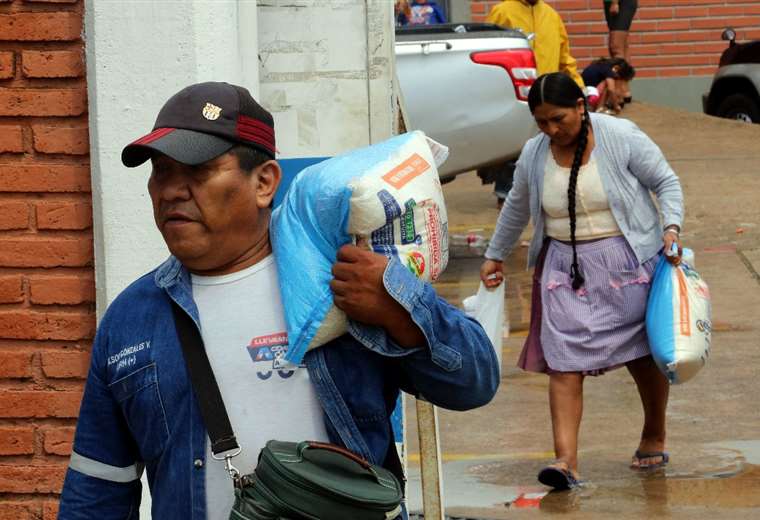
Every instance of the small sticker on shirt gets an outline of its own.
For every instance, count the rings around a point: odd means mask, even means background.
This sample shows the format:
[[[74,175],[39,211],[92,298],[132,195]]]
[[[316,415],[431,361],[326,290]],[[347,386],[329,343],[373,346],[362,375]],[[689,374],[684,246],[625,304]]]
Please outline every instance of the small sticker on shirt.
[[[289,345],[287,332],[281,332],[262,336],[254,337],[247,346],[247,350],[257,370],[257,377],[262,380],[269,380],[275,372],[280,378],[287,379],[292,376],[297,368],[303,368],[305,365],[295,365],[285,360]]]

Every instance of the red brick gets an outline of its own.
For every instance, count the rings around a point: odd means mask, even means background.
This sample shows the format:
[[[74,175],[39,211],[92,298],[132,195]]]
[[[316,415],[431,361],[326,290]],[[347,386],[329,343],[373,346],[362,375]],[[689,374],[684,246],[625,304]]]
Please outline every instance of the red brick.
[[[654,32],[658,30],[657,26],[658,22],[649,20],[645,21],[634,19],[633,24],[631,30],[633,32]]]
[[[44,445],[44,449],[47,454],[69,456],[71,452],[72,445],[75,432],[75,428],[71,427],[59,427],[55,428],[47,428],[43,429]]]
[[[94,302],[95,298],[95,285],[92,275],[85,275],[80,277],[64,276],[29,276],[29,280],[31,292],[31,302],[35,304],[47,305],[56,304],[71,305]]]
[[[93,338],[95,329],[95,320],[93,314],[82,312],[59,312],[15,311],[0,311],[0,338],[15,339],[57,340],[76,340]]]
[[[487,11],[486,6],[487,8],[487,4],[478,2],[472,2],[471,5],[471,13],[474,14],[485,14]]]
[[[86,89],[40,89],[18,88],[0,89],[0,116],[77,116],[86,112],[87,108]]]
[[[33,354],[28,352],[22,352],[0,351],[0,378],[17,379],[24,379],[32,377],[32,362]]]
[[[710,4],[723,3],[723,1],[717,0],[659,0],[658,3],[659,6],[671,6],[694,5],[705,5]]]
[[[687,30],[694,26],[691,24],[699,20],[664,20],[657,22],[657,31],[664,31]]]
[[[59,508],[59,503],[56,501],[45,501],[43,504],[43,516],[42,520],[57,520],[58,516]]]
[[[472,21],[477,23],[478,22],[485,22],[486,20],[486,15],[472,15]]]
[[[4,153],[8,152],[13,153],[24,153],[23,131],[21,126],[16,126],[2,125],[0,128],[0,153]]]
[[[35,432],[33,427],[4,427],[0,429],[0,455],[29,455],[34,453],[34,440]]]
[[[0,276],[0,303],[18,303],[23,302],[24,298],[22,279],[20,276]]]
[[[9,267],[77,267],[89,266],[92,262],[93,252],[92,241],[90,237],[84,237],[80,239],[58,238],[36,238],[15,238],[0,239],[0,266]]]
[[[66,464],[49,465],[27,465],[23,466],[15,464],[13,465],[0,465],[0,493],[60,493],[64,480],[67,467]]]
[[[81,391],[0,391],[0,418],[75,418],[78,414],[82,393]]]
[[[639,78],[652,78],[657,77],[657,69],[637,69],[637,73],[636,77]]]
[[[638,10],[636,16],[639,19],[644,20],[659,19],[657,20],[666,19],[672,19],[674,10],[672,8],[644,8]]]
[[[675,41],[720,41],[720,34],[718,34],[714,31],[687,31],[689,32],[673,33],[675,36]]]
[[[84,75],[84,67],[82,51],[24,51],[22,54],[22,71],[25,76],[31,78],[48,78],[71,77],[80,77]]]
[[[744,6],[719,6],[717,7],[710,7],[708,11],[709,11],[709,16],[715,16],[738,15],[747,14],[745,10],[747,8]]]
[[[15,77],[15,53],[8,51],[0,52],[0,79],[9,79]]]
[[[705,17],[709,15],[709,9],[706,7],[675,7],[675,18],[683,19],[684,18],[700,18]]]
[[[25,2],[30,3],[65,3],[72,4],[77,2],[79,0],[24,0]]]
[[[87,229],[92,226],[92,208],[89,203],[73,202],[40,202],[36,206],[37,229],[44,229],[78,230]]]
[[[28,204],[24,202],[0,202],[0,230],[26,229],[29,225],[29,211]]]
[[[556,10],[561,11],[577,10],[588,9],[589,5],[588,0],[553,0],[549,2]]]
[[[661,77],[682,77],[689,76],[689,68],[678,67],[680,68],[664,68],[659,71],[658,75]]]
[[[0,192],[90,192],[90,172],[88,166],[78,165],[36,164],[5,164],[0,166]]]
[[[592,11],[578,11],[568,15],[563,16],[567,23],[571,23],[591,21],[595,21],[604,20],[604,14],[602,10],[594,10]]]
[[[0,520],[39,520],[39,504],[36,502],[27,501],[21,502],[8,502],[4,500],[0,504]]]
[[[581,35],[573,37],[571,44],[574,48],[579,47],[587,46],[602,47],[606,47],[606,38],[602,35],[594,35],[584,36]]]
[[[32,41],[71,41],[80,39],[82,32],[82,15],[75,12],[16,12],[18,13],[0,15],[0,34],[3,40]]]
[[[89,153],[88,127],[65,127],[33,126],[34,140],[34,147],[36,151],[43,153],[54,154],[85,155]]]
[[[717,30],[721,30],[727,27],[739,27],[756,26],[760,25],[760,17],[754,16],[746,16],[744,17],[722,18],[716,18],[696,19],[691,21],[691,27],[695,29],[705,29],[712,28]]]
[[[86,378],[89,369],[90,361],[90,354],[87,352],[68,350],[58,352],[42,352],[42,368],[45,375],[50,378],[59,379],[71,379],[73,378],[82,379]]]
[[[715,65],[710,67],[697,67],[690,69],[690,75],[695,76],[713,76],[718,68]]]

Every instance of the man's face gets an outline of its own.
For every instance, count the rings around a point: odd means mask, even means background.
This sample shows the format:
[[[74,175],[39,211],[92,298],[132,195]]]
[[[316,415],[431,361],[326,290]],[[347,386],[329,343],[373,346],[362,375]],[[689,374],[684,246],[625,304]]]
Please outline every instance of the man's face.
[[[262,181],[261,176],[262,169],[271,168],[270,161],[247,173],[241,170],[237,156],[227,153],[198,166],[188,166],[160,154],[152,159],[153,170],[147,186],[153,205],[155,221],[170,251],[192,272],[214,272],[220,274],[230,265],[236,262],[259,243],[268,239],[269,202],[271,198],[267,192],[267,180]]]

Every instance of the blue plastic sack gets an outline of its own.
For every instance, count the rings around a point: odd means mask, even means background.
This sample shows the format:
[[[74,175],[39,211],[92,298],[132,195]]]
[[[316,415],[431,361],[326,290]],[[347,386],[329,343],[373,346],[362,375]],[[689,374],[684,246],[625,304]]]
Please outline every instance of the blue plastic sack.
[[[704,281],[687,259],[694,256],[692,252],[684,249],[684,259],[679,266],[674,266],[663,256],[656,267],[647,304],[646,327],[652,355],[658,366],[672,384],[683,383],[694,377],[705,364],[709,354],[711,343],[711,303],[709,289]]]
[[[331,270],[341,246],[355,241],[351,230],[366,230],[368,242],[376,252],[403,257],[403,263],[422,278],[431,279],[430,275],[442,271],[448,259],[448,239],[445,210],[437,168],[445,159],[448,149],[426,138],[422,132],[411,132],[374,145],[332,158],[304,169],[292,182],[280,206],[274,210],[270,229],[280,285],[290,346],[284,359],[299,364],[308,349],[317,347],[347,331],[347,317],[333,305],[333,296],[329,286],[332,276]],[[424,246],[424,237],[432,235],[437,242],[438,255],[422,255],[416,249]],[[428,229],[419,229],[420,218],[427,218]],[[351,210],[360,206],[364,211]]]

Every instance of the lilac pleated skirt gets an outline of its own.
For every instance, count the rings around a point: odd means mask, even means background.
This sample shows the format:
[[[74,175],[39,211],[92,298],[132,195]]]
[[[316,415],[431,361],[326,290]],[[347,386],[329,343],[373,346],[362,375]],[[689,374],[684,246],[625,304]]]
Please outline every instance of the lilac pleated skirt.
[[[518,363],[519,367],[529,371],[548,373],[555,372],[581,372],[588,375],[597,375],[650,354],[645,327],[646,304],[652,275],[659,256],[640,264],[623,236],[577,244],[578,262],[586,283],[578,290],[573,290],[569,273],[572,262],[572,246],[555,240],[548,240],[540,257],[534,275],[530,331]]]

